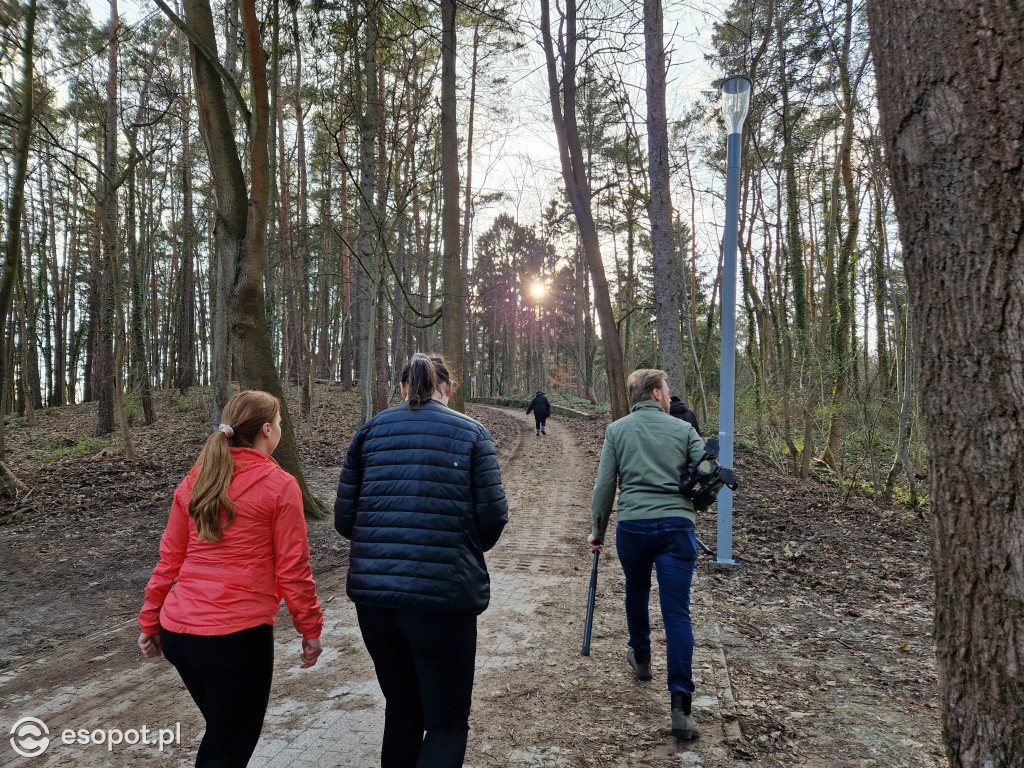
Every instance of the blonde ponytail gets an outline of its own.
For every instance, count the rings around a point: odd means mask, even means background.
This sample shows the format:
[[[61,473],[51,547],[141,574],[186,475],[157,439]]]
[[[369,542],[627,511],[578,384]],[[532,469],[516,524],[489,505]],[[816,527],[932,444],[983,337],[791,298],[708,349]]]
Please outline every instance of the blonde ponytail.
[[[225,431],[219,430],[209,436],[197,461],[200,471],[192,491],[189,506],[189,512],[196,524],[200,541],[214,542],[220,539],[222,528],[230,524],[234,517],[234,506],[228,495],[228,491],[233,474],[234,466],[233,458],[229,449],[229,438]],[[220,517],[222,508],[226,514],[226,518],[222,524]]]
[[[234,463],[230,447],[252,448],[264,424],[273,423],[281,407],[277,398],[265,392],[252,390],[238,393],[224,407],[219,428],[208,437],[196,464],[200,470],[193,488],[189,504],[189,512],[196,525],[200,541],[219,542],[222,532],[234,520],[234,506],[229,496],[229,490],[234,471]]]

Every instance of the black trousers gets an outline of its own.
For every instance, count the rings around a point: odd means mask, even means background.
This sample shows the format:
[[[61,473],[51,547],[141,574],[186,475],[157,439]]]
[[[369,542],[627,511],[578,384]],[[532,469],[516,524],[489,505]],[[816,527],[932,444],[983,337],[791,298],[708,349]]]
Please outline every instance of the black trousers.
[[[177,633],[161,629],[161,643],[164,656],[175,667],[206,720],[206,730],[197,754],[195,768],[243,768],[247,765],[259,738],[268,704],[273,670],[273,638],[271,625],[263,625],[225,635],[205,636]]]
[[[477,634],[477,617],[473,615],[434,613],[386,609],[357,605],[357,614],[364,642],[374,663],[377,677],[386,702],[381,768],[461,768],[466,749],[474,672]]]
[[[545,428],[546,420],[547,416],[541,416],[535,413],[534,412],[536,428],[537,431],[541,430]]]

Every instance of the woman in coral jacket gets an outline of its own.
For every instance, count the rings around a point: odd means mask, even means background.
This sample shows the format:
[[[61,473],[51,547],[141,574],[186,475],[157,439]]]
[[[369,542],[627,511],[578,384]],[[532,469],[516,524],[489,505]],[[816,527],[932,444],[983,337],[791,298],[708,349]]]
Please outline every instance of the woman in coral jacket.
[[[312,576],[301,492],[297,481],[270,456],[281,439],[280,403],[275,397],[260,391],[244,391],[233,397],[223,409],[221,426],[207,440],[197,464],[175,491],[169,521],[160,543],[160,559],[147,586],[145,602],[138,619],[142,630],[137,644],[148,659],[163,655],[175,666],[206,720],[206,731],[197,754],[196,768],[243,768],[248,763],[260,735],[269,698],[273,666],[272,626],[283,596],[301,640],[301,668],[313,667],[321,651],[322,614]]]

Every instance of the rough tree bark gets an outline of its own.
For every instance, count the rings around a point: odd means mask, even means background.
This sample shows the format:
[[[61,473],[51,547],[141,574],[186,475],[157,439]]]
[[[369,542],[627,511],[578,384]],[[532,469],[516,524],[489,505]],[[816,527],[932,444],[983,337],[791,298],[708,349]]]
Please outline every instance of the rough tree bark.
[[[1007,768],[1020,765],[1024,749],[1024,601],[1024,355],[1024,239],[1024,175],[1021,171],[1024,136],[1024,43],[1019,2],[1014,0],[940,1],[924,5],[912,0],[869,0],[868,9],[880,109],[921,364],[920,385],[928,428],[936,585],[935,630],[944,731],[950,765],[959,768]]]

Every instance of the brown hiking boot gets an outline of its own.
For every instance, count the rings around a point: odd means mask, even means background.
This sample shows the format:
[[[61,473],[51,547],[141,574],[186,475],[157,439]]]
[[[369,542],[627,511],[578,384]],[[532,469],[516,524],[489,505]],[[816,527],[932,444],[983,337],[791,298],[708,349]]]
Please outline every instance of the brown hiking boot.
[[[679,740],[692,740],[698,738],[699,732],[696,720],[691,713],[691,695],[684,692],[672,691],[671,696],[671,725],[672,735]]]

